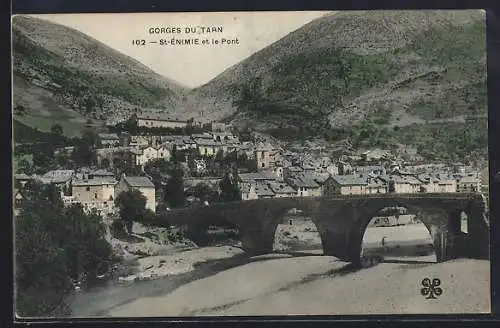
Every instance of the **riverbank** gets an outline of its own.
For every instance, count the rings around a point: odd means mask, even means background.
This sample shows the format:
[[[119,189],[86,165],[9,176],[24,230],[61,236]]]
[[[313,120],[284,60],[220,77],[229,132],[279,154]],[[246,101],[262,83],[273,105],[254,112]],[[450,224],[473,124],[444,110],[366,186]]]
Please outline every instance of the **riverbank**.
[[[188,241],[171,243],[166,243],[157,237],[165,231],[155,231],[149,228],[140,226],[134,227],[133,241],[112,240],[113,245],[122,250],[123,259],[117,271],[119,277],[79,291],[68,297],[67,301],[71,308],[73,317],[88,317],[117,315],[114,311],[142,299],[168,295],[195,282],[209,279],[228,270],[235,270],[239,268],[246,268],[253,263],[267,263],[271,265],[266,275],[288,275],[295,285],[301,284],[301,277],[318,277],[339,270],[343,275],[350,272],[349,264],[339,261],[335,258],[322,255],[321,239],[313,223],[307,220],[299,220],[289,224],[278,225],[274,248],[276,253],[250,258],[238,247],[238,242],[233,240],[225,241],[231,245],[220,244],[206,247],[198,247]],[[415,246],[428,244],[430,236],[424,225],[407,226],[378,228],[368,228],[365,235],[363,247],[377,252],[383,238],[390,245],[407,245],[408,254],[401,254],[396,260],[406,259],[409,263],[413,261],[422,262],[426,265],[436,262],[433,254],[415,257]],[[251,269],[249,273],[237,273],[237,284],[247,284],[248,275],[254,275],[258,281],[267,279]],[[390,256],[395,249],[385,247],[384,255],[390,263],[396,263]],[[223,296],[226,291],[213,290],[213,295],[202,293],[217,299],[221,292]],[[223,287],[221,282],[218,288],[230,291],[234,289],[232,285]],[[277,267],[272,263],[278,263],[284,267]],[[274,282],[275,278],[271,278],[270,282],[277,286]],[[137,310],[137,316],[141,316],[141,310]],[[195,312],[198,316],[198,309],[190,309]],[[181,311],[174,315],[185,315]],[[204,315],[204,309],[199,315]],[[301,266],[308,266],[304,270]]]
[[[459,260],[436,264],[423,258],[400,260],[379,264],[371,268],[354,271],[348,264],[326,256],[315,256],[276,258],[276,256],[267,256],[253,259],[251,263],[244,264],[183,285],[169,293],[152,297],[139,297],[134,301],[117,307],[109,311],[106,316],[115,317],[203,316],[226,315],[234,316],[243,315],[323,315],[354,314],[444,314],[490,313],[490,261],[470,260]],[[428,299],[420,292],[422,278],[440,278],[443,293],[435,299]]]
[[[165,233],[166,229],[148,227],[136,224],[134,228],[134,233],[127,241],[111,238],[110,243],[121,252],[122,260],[119,270],[115,277],[120,282],[126,282],[155,279],[159,277],[169,276],[186,273],[192,271],[201,264],[215,260],[227,259],[244,254],[239,241],[230,240],[225,243],[201,248],[188,240],[169,242],[162,240],[161,236]],[[403,255],[415,255],[420,250],[425,255],[432,251],[432,238],[423,224],[412,224],[412,225],[389,227],[369,227],[366,231],[363,241],[364,250],[371,253],[382,252]],[[291,224],[280,224],[276,230],[274,246],[274,251],[283,253],[296,251],[321,250],[321,240],[315,225],[309,220],[296,220]]]
[[[176,236],[175,240],[170,240],[178,232],[163,228],[146,226],[135,223],[132,234],[119,237],[108,235],[108,240],[114,250],[116,256],[120,257],[120,262],[116,265],[111,279],[123,283],[141,280],[149,280],[161,277],[183,274],[194,270],[199,263],[221,259],[230,258],[243,253],[239,246],[239,241],[226,240],[223,244],[204,247],[199,247],[189,239]]]

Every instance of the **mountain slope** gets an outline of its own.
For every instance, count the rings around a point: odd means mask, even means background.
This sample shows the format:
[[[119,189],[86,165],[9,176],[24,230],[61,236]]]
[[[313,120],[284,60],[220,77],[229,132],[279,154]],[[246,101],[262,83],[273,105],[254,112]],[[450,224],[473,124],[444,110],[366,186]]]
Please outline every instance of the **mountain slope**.
[[[177,105],[186,89],[177,83],[161,76],[137,61],[76,30],[40,19],[26,16],[14,16],[12,21],[13,77],[15,118],[29,125],[41,124],[40,128],[46,130],[47,126],[56,121],[79,123],[85,122],[86,118],[103,119],[116,110],[126,112],[138,107],[144,107],[172,109]]]
[[[486,100],[486,63],[485,16],[481,10],[467,11],[386,11],[342,12],[317,19],[230,68],[205,85],[192,91],[188,97],[190,101],[213,111],[214,118],[225,118],[238,126],[250,125],[260,130],[288,137],[324,136],[332,133],[332,129],[345,129],[369,121],[378,126],[401,127],[436,119],[459,124],[464,116],[473,115],[485,119],[487,113]]]

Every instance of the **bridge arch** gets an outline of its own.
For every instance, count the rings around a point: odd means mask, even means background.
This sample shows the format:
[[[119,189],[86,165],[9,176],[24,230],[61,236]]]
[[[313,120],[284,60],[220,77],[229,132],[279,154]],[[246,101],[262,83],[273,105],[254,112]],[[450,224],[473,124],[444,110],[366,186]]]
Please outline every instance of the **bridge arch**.
[[[184,209],[168,212],[169,220],[175,225],[189,225],[194,228],[207,226],[207,221],[216,221],[222,219],[238,226],[243,249],[250,255],[259,255],[272,252],[277,225],[282,221],[284,215],[292,208],[300,209],[311,218],[320,235],[324,255],[333,256],[345,261],[359,263],[364,232],[371,219],[384,207],[400,206],[417,215],[434,237],[435,252],[440,262],[455,257],[489,258],[489,224],[486,218],[484,197],[479,194],[451,193],[443,194],[417,193],[419,194],[342,195],[326,197],[298,197],[248,200],[237,202],[213,204],[205,207]],[[454,228],[461,212],[465,212],[469,218],[467,236],[463,236]]]
[[[309,221],[315,226],[316,233],[319,237],[321,245],[322,253],[324,255],[324,247],[323,240],[326,234],[323,226],[316,216],[312,215],[306,209],[296,208],[288,208],[288,207],[276,214],[275,220],[272,221],[272,226],[268,229],[270,229],[273,242],[273,252],[278,251],[275,247],[278,240],[279,242],[278,235],[280,231],[280,225],[284,228],[293,222],[297,223],[297,219],[292,218],[291,210],[298,210],[302,213],[299,214],[302,218],[298,220],[300,221],[304,220],[305,222]],[[290,220],[288,221],[284,219]]]
[[[438,263],[440,262],[459,257],[485,257],[488,247],[485,242],[489,244],[487,233],[488,229],[482,216],[484,212],[480,203],[479,199],[456,202],[434,201],[427,199],[400,199],[396,198],[374,203],[365,207],[358,215],[357,219],[350,229],[346,242],[347,251],[344,259],[352,262],[359,263],[362,251],[363,237],[370,222],[377,214],[383,206],[391,204],[407,208],[411,212],[423,223],[433,238],[433,246]],[[467,234],[461,230],[461,216],[464,212],[467,217]]]
[[[430,209],[421,208],[417,209],[408,209],[408,212],[415,216],[416,219],[423,223],[433,240],[433,248],[438,262],[442,261],[445,255],[442,248],[443,238],[447,232],[448,220],[446,211],[437,209]],[[373,218],[379,216],[380,211],[385,207],[381,207],[378,211],[370,212],[361,216],[353,226],[352,226],[348,236],[347,243],[348,255],[346,259],[357,264],[361,260],[362,254],[362,248],[364,235],[366,234],[368,227]],[[406,207],[399,203],[399,207]]]
[[[212,211],[206,213],[202,213],[199,220],[196,220],[186,225],[186,231],[187,237],[197,244],[199,246],[207,246],[212,242],[216,242],[218,238],[213,238],[216,233],[214,230],[228,230],[224,232],[229,236],[239,239],[241,235],[240,232],[240,226],[228,217],[222,213],[219,213]]]

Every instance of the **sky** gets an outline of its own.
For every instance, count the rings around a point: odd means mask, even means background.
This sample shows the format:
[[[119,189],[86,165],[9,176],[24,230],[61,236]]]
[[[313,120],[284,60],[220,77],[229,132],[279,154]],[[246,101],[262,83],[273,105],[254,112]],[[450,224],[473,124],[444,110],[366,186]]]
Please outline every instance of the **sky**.
[[[192,13],[145,13],[123,14],[66,14],[32,15],[37,17],[74,28],[141,62],[158,73],[179,82],[188,87],[195,87],[204,84],[229,67],[313,20],[328,13],[324,11],[304,11],[302,12],[260,12]],[[178,39],[190,39],[197,38],[201,41],[207,38],[209,45],[160,45],[160,39],[169,41],[173,38]],[[198,34],[202,27],[214,27],[216,32]],[[150,33],[150,28],[170,28],[162,33]],[[238,39],[238,44],[221,44],[222,38],[229,40]],[[134,45],[132,40],[146,40],[146,45]],[[197,33],[186,33],[186,28],[195,28]],[[212,39],[219,40],[219,44],[212,44]],[[159,43],[148,43],[153,40]]]

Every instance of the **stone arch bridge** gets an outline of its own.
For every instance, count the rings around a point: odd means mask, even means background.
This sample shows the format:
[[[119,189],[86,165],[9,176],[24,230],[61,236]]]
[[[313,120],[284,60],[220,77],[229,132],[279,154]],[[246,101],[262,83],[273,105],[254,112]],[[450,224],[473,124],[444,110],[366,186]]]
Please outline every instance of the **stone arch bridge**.
[[[372,218],[378,215],[381,209],[394,206],[404,207],[424,223],[433,237],[436,255],[439,262],[460,257],[468,257],[489,259],[489,222],[486,216],[486,201],[483,195],[478,193],[464,193],[422,194],[413,194],[339,195],[334,196],[277,198],[250,200],[226,203],[219,203],[202,207],[171,210],[164,217],[156,218],[158,225],[167,224],[175,226],[187,226],[191,233],[203,233],[211,225],[223,224],[229,222],[237,226],[241,235],[243,249],[252,256],[272,252],[276,228],[290,210],[296,208],[308,215],[317,227],[321,239],[324,255],[331,255],[348,262],[359,263],[363,236],[367,226]],[[461,232],[461,215],[463,211],[467,216],[467,233]]]

